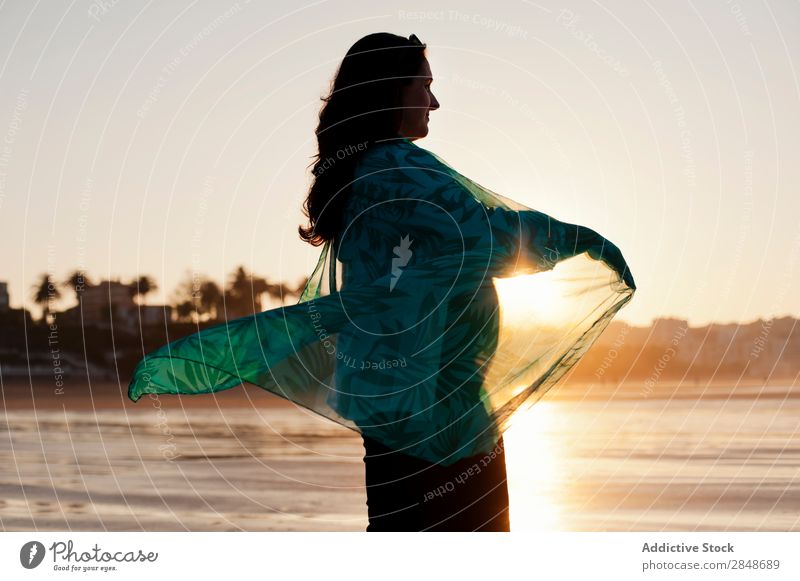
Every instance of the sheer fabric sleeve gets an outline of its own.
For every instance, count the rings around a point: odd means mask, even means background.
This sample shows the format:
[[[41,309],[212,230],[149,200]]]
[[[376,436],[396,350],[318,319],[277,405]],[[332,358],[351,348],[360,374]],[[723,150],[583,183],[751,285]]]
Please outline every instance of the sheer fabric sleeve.
[[[593,259],[604,242],[593,230],[564,223],[505,199],[470,181],[426,151],[408,142],[374,148],[358,165],[340,236],[326,243],[300,302],[209,327],[148,353],[137,366],[129,386],[129,396],[134,402],[146,394],[198,394],[215,392],[249,382],[414,457],[446,465],[480,452],[490,452],[515,411],[530,404],[555,384],[591,344],[633,293],[605,264]]]

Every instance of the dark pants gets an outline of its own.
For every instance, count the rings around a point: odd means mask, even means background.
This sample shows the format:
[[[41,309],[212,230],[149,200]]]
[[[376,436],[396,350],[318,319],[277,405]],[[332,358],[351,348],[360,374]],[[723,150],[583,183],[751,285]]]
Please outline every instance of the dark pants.
[[[432,464],[390,449],[376,441],[362,436],[366,453],[364,459],[365,465],[369,524],[366,531],[509,531],[509,504],[502,436],[494,449],[494,456],[481,454],[460,460],[451,466]]]

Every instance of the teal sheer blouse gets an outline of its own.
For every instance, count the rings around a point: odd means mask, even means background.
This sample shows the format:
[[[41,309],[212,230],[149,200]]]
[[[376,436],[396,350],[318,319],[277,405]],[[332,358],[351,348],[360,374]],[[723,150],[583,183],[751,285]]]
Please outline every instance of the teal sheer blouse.
[[[603,331],[613,316],[632,298],[636,286],[619,248],[589,228],[562,222],[495,193],[466,178],[434,154],[404,138],[371,145],[359,159],[346,203],[341,235],[323,245],[319,260],[297,304],[261,312],[211,327],[168,344],[146,355],[139,363],[130,382],[129,397],[136,402],[143,394],[200,394],[224,390],[249,382],[402,452],[446,466],[462,458],[491,451],[516,414],[532,405],[569,370]]]

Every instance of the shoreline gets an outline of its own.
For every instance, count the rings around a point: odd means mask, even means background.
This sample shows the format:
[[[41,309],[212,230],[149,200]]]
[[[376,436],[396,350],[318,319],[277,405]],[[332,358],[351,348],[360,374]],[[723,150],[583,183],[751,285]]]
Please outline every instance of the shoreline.
[[[2,385],[2,405],[5,410],[36,410],[68,409],[77,411],[119,409],[140,409],[154,406],[166,409],[211,409],[248,408],[293,409],[301,407],[294,403],[248,382],[220,392],[197,394],[164,394],[143,396],[137,403],[127,397],[127,386],[112,381],[74,382],[63,385],[61,394],[56,393],[55,383],[51,379],[39,380],[34,377],[33,384],[26,380],[4,381]],[[644,380],[629,380],[621,382],[583,381],[563,379],[544,394],[541,401],[555,401],[633,399],[650,400],[677,399],[685,397],[712,399],[745,397],[772,399],[800,397],[800,378],[793,379],[741,380],[732,391],[737,380],[712,380],[660,381],[647,390]]]
[[[255,407],[265,407],[274,409],[299,407],[296,404],[258,387],[247,383],[223,391],[199,394],[170,394],[144,395],[136,403],[129,399],[127,393],[128,386],[109,381],[64,384],[61,394],[57,394],[55,385],[52,381],[33,383],[26,381],[4,381],[2,388],[2,403],[6,410],[60,409],[64,408],[83,411],[95,409],[140,409],[151,406],[157,401],[159,406],[168,409],[201,408],[205,409]]]

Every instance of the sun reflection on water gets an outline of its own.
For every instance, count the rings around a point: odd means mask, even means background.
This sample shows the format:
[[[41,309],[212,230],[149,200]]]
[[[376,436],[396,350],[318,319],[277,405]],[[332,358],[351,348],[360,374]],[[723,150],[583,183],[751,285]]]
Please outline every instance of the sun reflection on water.
[[[540,401],[528,410],[520,412],[514,417],[512,425],[503,435],[506,453],[510,508],[511,531],[559,530],[562,523],[560,494],[557,488],[560,483],[563,469],[561,451],[551,430],[558,419],[558,405],[550,402]]]

